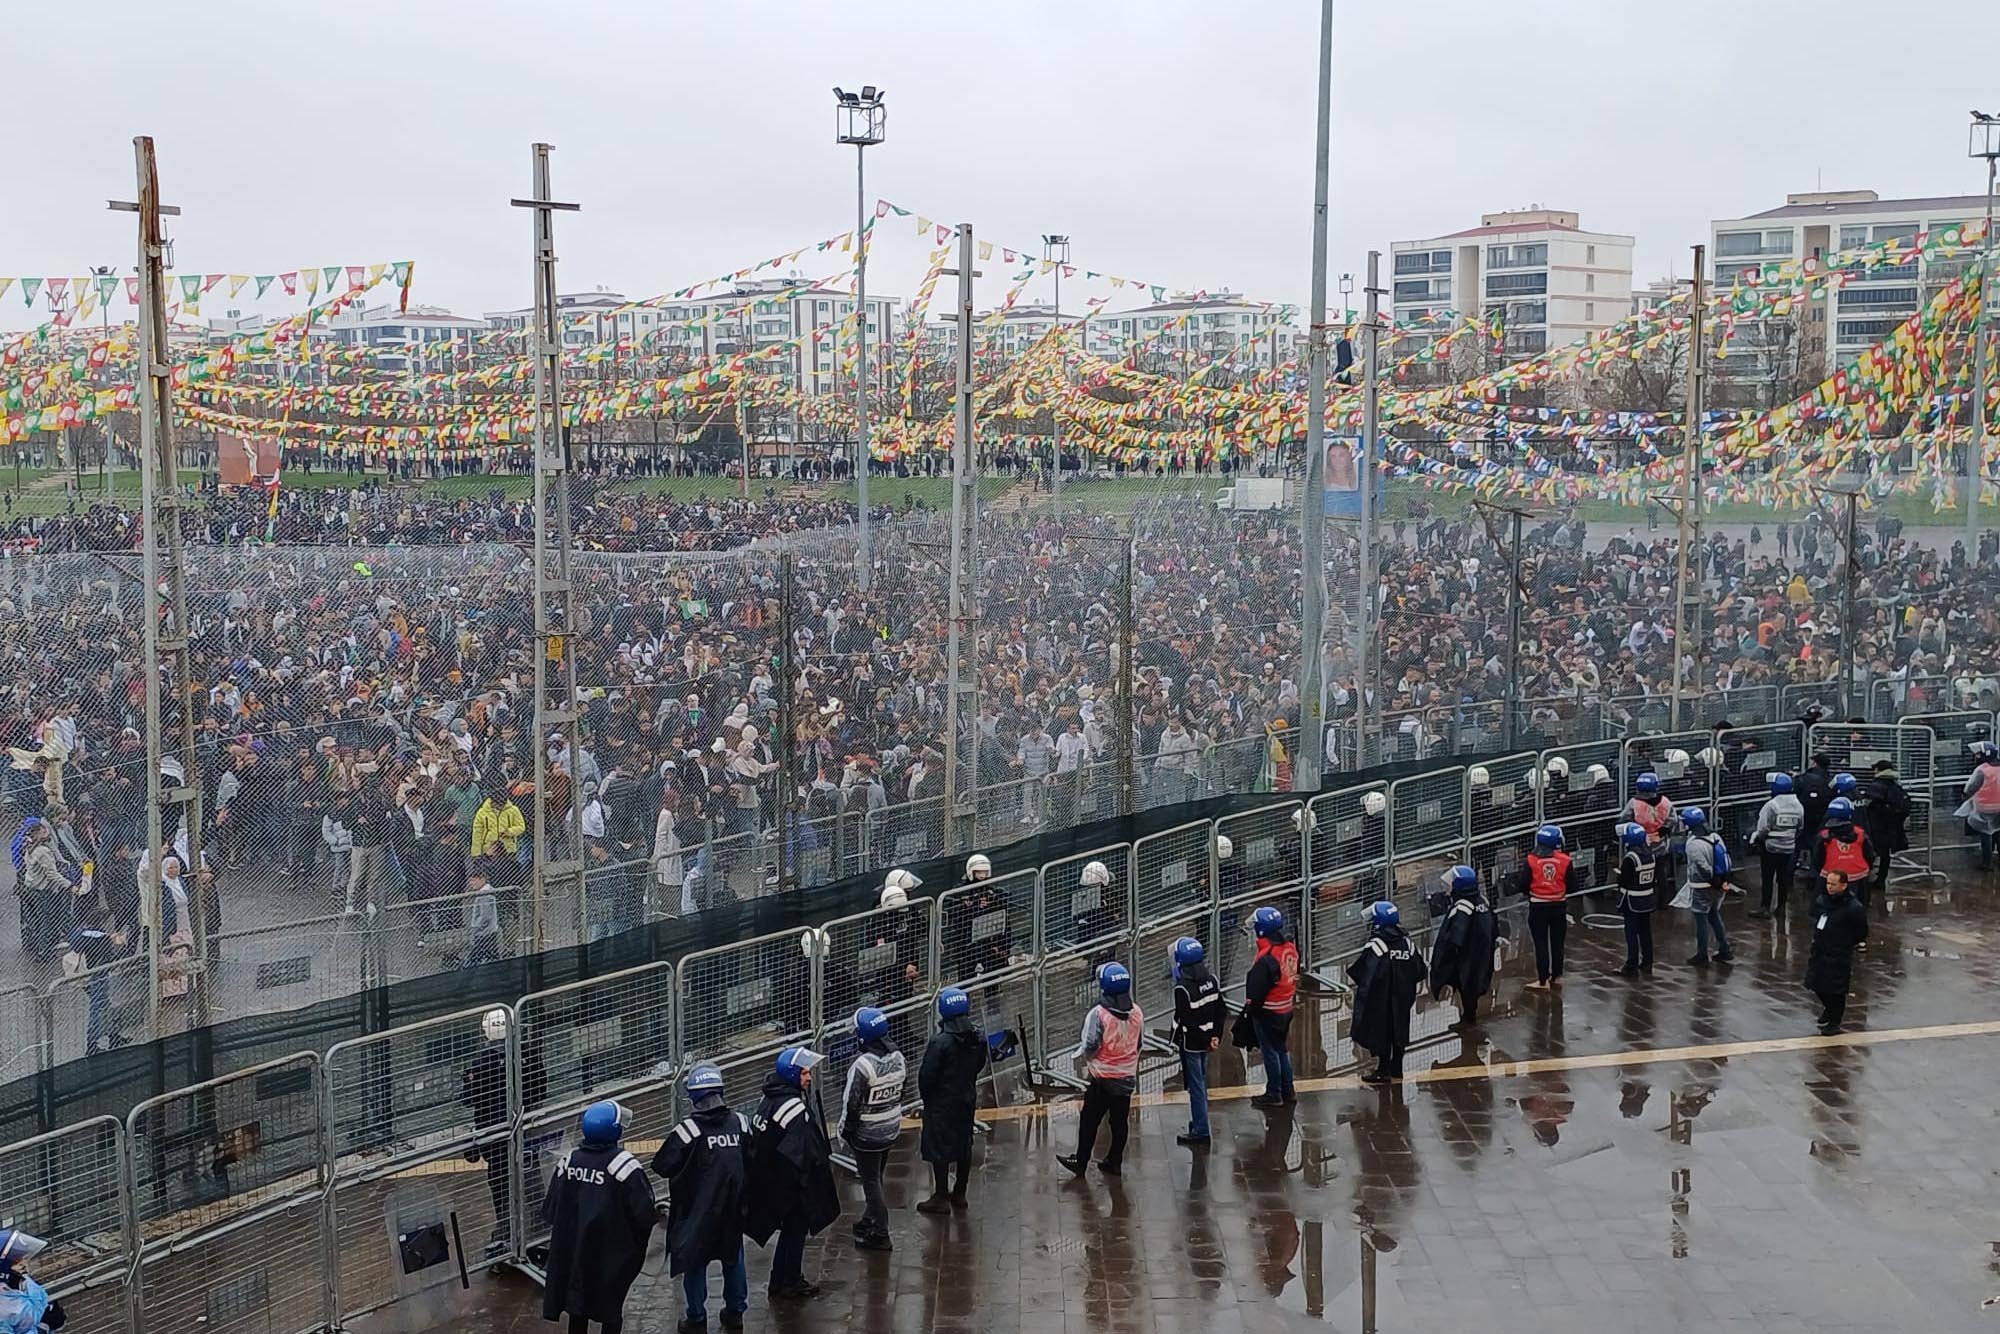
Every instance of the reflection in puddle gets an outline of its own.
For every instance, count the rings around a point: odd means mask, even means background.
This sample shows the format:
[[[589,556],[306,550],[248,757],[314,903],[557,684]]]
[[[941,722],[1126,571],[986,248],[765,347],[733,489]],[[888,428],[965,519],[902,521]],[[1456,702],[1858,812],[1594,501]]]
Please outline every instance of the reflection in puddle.
[[[1689,1209],[1688,1201],[1691,1190],[1691,1168],[1675,1168],[1670,1177],[1670,1253],[1674,1259],[1686,1259],[1690,1251],[1687,1224]]]

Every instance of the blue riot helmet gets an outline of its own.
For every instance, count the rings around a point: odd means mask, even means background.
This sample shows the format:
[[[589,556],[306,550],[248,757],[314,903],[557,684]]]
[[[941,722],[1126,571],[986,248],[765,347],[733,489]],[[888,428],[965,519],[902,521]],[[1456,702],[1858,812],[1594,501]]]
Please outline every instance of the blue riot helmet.
[[[605,1100],[590,1104],[580,1117],[580,1129],[586,1143],[607,1146],[617,1145],[631,1117],[627,1109],[615,1101]]]
[[[1707,818],[1706,813],[1701,807],[1691,806],[1679,811],[1679,818],[1689,832],[1696,833],[1704,831],[1707,826]]]
[[[1639,847],[1647,844],[1648,838],[1644,827],[1634,822],[1627,822],[1619,826],[1619,835],[1621,843],[1628,847]]]
[[[1789,773],[1775,773],[1770,776],[1769,783],[1769,789],[1772,796],[1793,794],[1794,789],[1794,781]]]
[[[693,1067],[685,1076],[684,1087],[691,1104],[698,1110],[702,1109],[712,1100],[719,1102],[725,1095],[724,1075],[715,1064],[702,1063]]]
[[[18,1263],[32,1258],[46,1248],[47,1242],[20,1229],[0,1228],[0,1275],[12,1273]]]
[[[968,1016],[970,1012],[970,997],[965,991],[957,987],[946,987],[939,992],[936,1001],[936,1013],[941,1020]]]
[[[1392,901],[1377,901],[1368,909],[1368,917],[1371,929],[1380,930],[1399,925],[1400,911]]]
[[[1660,790],[1660,781],[1657,775],[1650,771],[1640,773],[1634,780],[1634,789],[1638,795],[1649,798],[1657,796]]]
[[[1205,948],[1200,940],[1191,936],[1182,936],[1174,943],[1172,955],[1176,968],[1190,964],[1202,962],[1205,958]]]
[[[1852,798],[1858,790],[1858,782],[1855,776],[1850,772],[1840,772],[1835,775],[1832,782],[1832,789],[1836,796]]]
[[[1107,996],[1119,996],[1129,994],[1131,987],[1131,976],[1129,970],[1123,965],[1114,961],[1101,965],[1097,972],[1097,979],[1100,990]]]
[[[885,1037],[889,1031],[889,1021],[887,1015],[881,1009],[874,1007],[864,1007],[856,1011],[853,1020],[854,1037],[864,1042]]]
[[[1829,823],[1851,822],[1854,815],[1853,803],[1845,797],[1836,797],[1829,802],[1826,812],[1826,818]]]
[[[1255,935],[1260,939],[1275,935],[1283,930],[1285,923],[1284,915],[1279,909],[1269,906],[1256,908],[1253,917],[1253,927]]]
[[[806,1046],[792,1046],[784,1049],[779,1053],[774,1064],[774,1072],[784,1082],[796,1088],[805,1088],[809,1074],[823,1059],[822,1055]]]
[[[1545,824],[1536,829],[1535,842],[1537,849],[1543,852],[1550,852],[1562,848],[1564,844],[1564,835],[1560,826],[1553,824]]]
[[[1447,877],[1448,887],[1455,896],[1469,894],[1477,890],[1479,879],[1477,871],[1471,866],[1461,864],[1453,867]]]

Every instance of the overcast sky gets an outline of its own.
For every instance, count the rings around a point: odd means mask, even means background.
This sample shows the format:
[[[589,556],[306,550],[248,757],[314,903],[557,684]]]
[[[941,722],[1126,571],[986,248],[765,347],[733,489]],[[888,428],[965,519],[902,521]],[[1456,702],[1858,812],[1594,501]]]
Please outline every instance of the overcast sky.
[[[869,151],[869,192],[1012,246],[1066,230],[1078,267],[1303,304],[1309,273],[1318,5],[1310,0],[1019,0],[672,2],[183,0],[176,4],[66,0],[7,6],[8,189],[0,200],[0,276],[78,275],[93,263],[131,264],[131,220],[104,202],[132,196],[132,135],[155,136],[180,272],[268,273],[316,264],[417,260],[415,299],[472,314],[528,302],[527,217],[506,202],[526,192],[530,141],[554,142],[556,193],[585,207],[558,222],[562,287],[654,295],[834,235],[853,223],[853,150],[833,144],[832,84],[888,89],[888,143]],[[1587,227],[1637,236],[1637,281],[1686,270],[1708,221],[1782,203],[1786,191],[1867,187],[1888,194],[1977,193],[1983,174],[1965,155],[1967,108],[2000,109],[2000,4],[1962,0],[1433,0],[1411,5],[1336,0],[1332,269],[1361,271],[1366,249],[1476,224],[1480,212],[1536,203],[1579,210]],[[883,226],[870,286],[908,296],[929,246],[906,220]],[[0,326],[31,323],[18,286],[0,298]],[[1005,285],[989,264],[982,304]]]

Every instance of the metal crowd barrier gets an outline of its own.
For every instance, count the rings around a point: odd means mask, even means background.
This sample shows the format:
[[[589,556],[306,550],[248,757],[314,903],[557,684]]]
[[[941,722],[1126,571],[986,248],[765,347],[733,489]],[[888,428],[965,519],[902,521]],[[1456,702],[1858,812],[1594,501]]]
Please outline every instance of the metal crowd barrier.
[[[1201,939],[1229,995],[1240,998],[1257,907],[1281,908],[1312,971],[1332,978],[1366,941],[1365,905],[1387,896],[1421,937],[1428,898],[1444,868],[1466,861],[1497,891],[1545,821],[1560,822],[1593,890],[1608,883],[1630,782],[1650,768],[1677,803],[1708,803],[1732,840],[1765,797],[1765,778],[1821,750],[1865,780],[1874,759],[1895,761],[1918,812],[1900,874],[1930,873],[1932,812],[1968,771],[1959,756],[1993,716],[1964,710],[1900,724],[1776,723],[1626,740],[1589,740],[1268,802],[887,907],[723,945],[355,1039],[287,1056],[150,1099],[121,1120],[103,1116],[0,1148],[0,1190],[13,1222],[51,1242],[38,1269],[83,1327],[129,1334],[247,1328],[290,1334],[325,1330],[459,1279],[459,1272],[527,1261],[548,1173],[588,1103],[614,1096],[631,1108],[634,1151],[647,1152],[682,1112],[676,1077],[698,1060],[722,1065],[732,1102],[752,1104],[781,1047],[814,1042],[829,1057],[817,1087],[833,1119],[854,1053],[849,1016],[864,1003],[885,1007],[914,1079],[940,984],[964,986],[988,1035],[1016,1032],[1047,1082],[1074,1082],[1076,1041],[1103,961],[1125,961],[1148,1019],[1148,1060],[1160,1059],[1172,1013],[1170,947],[1181,934]],[[16,1007],[86,1004],[87,977],[10,997]],[[989,1076],[996,1098],[1013,1074],[1017,1061]],[[1109,871],[1109,884],[1084,883],[1091,862]]]

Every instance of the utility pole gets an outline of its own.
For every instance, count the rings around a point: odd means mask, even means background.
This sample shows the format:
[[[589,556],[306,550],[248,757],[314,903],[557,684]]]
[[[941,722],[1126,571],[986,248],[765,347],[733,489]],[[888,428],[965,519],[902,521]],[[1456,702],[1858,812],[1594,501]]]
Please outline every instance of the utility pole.
[[[1509,572],[1509,581],[1506,611],[1506,627],[1504,703],[1505,715],[1503,725],[1504,748],[1510,752],[1514,749],[1518,728],[1519,682],[1518,676],[1521,614],[1526,597],[1521,559],[1523,522],[1529,511],[1518,507],[1475,501],[1475,506],[1486,525],[1489,538],[1498,549],[1502,546],[1492,528],[1492,515],[1499,513],[1509,517],[1509,538],[1502,552]]]
[[[210,998],[206,970],[209,953],[208,893],[201,887],[202,786],[196,753],[187,590],[187,551],[181,524],[171,389],[172,366],[165,305],[165,240],[160,219],[180,215],[177,207],[161,205],[153,139],[135,137],[137,202],[112,201],[112,210],[136,213],[138,222],[140,446],[144,587],[144,658],[147,767],[147,856],[156,883],[166,858],[184,838],[183,870],[198,886],[191,906],[194,946],[187,1024],[189,1031],[205,1025]],[[141,886],[141,913],[149,936],[150,982],[148,1005],[151,1037],[161,1037],[159,964],[163,935],[159,892]],[[180,807],[176,830],[168,831],[164,807]]]
[[[1978,503],[1981,496],[1988,411],[1987,400],[1991,379],[1988,367],[1989,332],[1992,316],[1996,168],[2000,168],[2000,121],[1989,115],[1976,112],[1970,155],[1985,158],[1987,166],[1984,229],[1979,267],[1979,303],[1974,335],[1973,422],[1966,467],[1966,524],[1964,540],[1968,562],[1976,560],[1978,537]]]
[[[778,830],[777,859],[779,893],[784,894],[796,888],[798,869],[790,860],[790,840],[795,822],[803,816],[795,810],[796,789],[801,775],[794,751],[795,726],[793,716],[795,673],[793,659],[795,558],[788,546],[780,552],[780,583],[778,613],[779,652],[778,743],[779,781],[777,795]]]
[[[1380,632],[1379,574],[1376,568],[1377,487],[1380,419],[1379,347],[1380,341],[1379,301],[1383,293],[1379,277],[1380,251],[1368,252],[1365,297],[1364,364],[1364,419],[1361,461],[1357,470],[1359,487],[1358,560],[1360,579],[1360,612],[1357,707],[1357,762],[1364,767],[1380,749],[1371,750],[1370,742],[1374,738],[1380,702],[1375,690]]]
[[[959,787],[961,703],[969,692],[965,676],[964,627],[974,554],[970,535],[977,521],[976,474],[974,470],[973,366],[974,324],[974,241],[972,224],[958,225],[959,257],[954,273],[958,281],[955,415],[952,464],[951,536],[949,544],[946,729],[944,827],[946,851],[956,851],[955,829]],[[971,768],[976,778],[977,727],[975,718],[970,745]]]
[[[1136,744],[1133,684],[1136,672],[1136,530],[1125,535],[1122,563],[1119,656],[1115,699],[1118,734],[1116,751],[1121,788],[1120,815],[1130,815],[1136,811]]]
[[[577,212],[580,205],[553,201],[550,174],[551,144],[535,143],[532,149],[532,198],[511,200],[511,204],[532,211],[535,335],[534,608],[537,648],[535,655],[534,762],[532,889],[532,947],[537,953],[548,946],[548,910],[553,893],[565,884],[574,885],[578,943],[587,938],[588,905],[583,885],[580,832],[580,733],[577,709],[571,564],[570,440],[564,418],[553,221],[555,211]],[[569,807],[561,820],[566,840],[561,861],[551,860],[547,797],[550,772],[548,739],[552,731],[560,735],[569,781]]]
[[[1326,304],[1329,200],[1333,0],[1322,0],[1319,64],[1314,209],[1312,234],[1306,456],[1300,499],[1302,600],[1298,672],[1300,727],[1293,777],[1294,791],[1317,793],[1324,764],[1324,622],[1326,595],[1324,521],[1327,348]]]
[[[1698,552],[1702,482],[1702,447],[1704,428],[1706,278],[1705,245],[1693,246],[1693,272],[1689,326],[1687,404],[1682,436],[1682,491],[1678,515],[1678,548],[1670,730],[1682,730],[1684,698],[1691,683],[1686,680],[1690,654],[1698,654],[1700,631],[1700,569]]]

